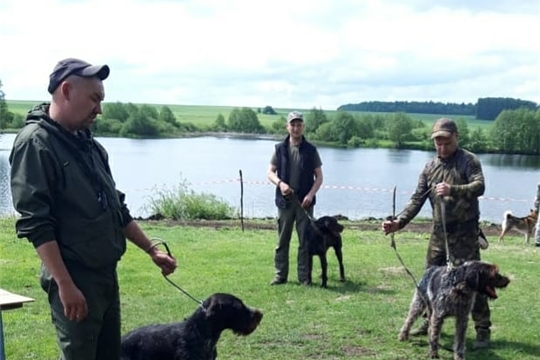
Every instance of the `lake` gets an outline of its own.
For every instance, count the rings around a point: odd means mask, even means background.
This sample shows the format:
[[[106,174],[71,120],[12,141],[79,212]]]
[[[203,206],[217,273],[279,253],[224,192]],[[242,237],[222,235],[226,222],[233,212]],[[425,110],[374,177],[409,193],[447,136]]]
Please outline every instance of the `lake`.
[[[252,139],[229,137],[196,137],[176,139],[153,139],[97,138],[109,152],[111,167],[119,189],[126,193],[126,200],[134,216],[147,216],[151,214],[147,207],[149,200],[158,189],[171,189],[180,182],[187,181],[189,188],[196,192],[213,193],[239,210],[240,204],[240,192],[239,171],[243,172],[244,188],[244,217],[272,217],[276,215],[274,203],[274,186],[267,181],[266,172],[276,140]],[[318,194],[315,216],[340,214],[356,220],[371,217],[382,218],[392,213],[392,188],[397,185],[396,212],[404,207],[415,188],[418,176],[424,165],[435,153],[425,151],[381,149],[341,149],[320,147],[319,151],[323,162],[324,183]],[[481,154],[480,158],[486,180],[486,191],[480,202],[482,220],[500,223],[504,212],[511,209],[516,216],[525,216],[533,205],[539,179],[540,156]],[[9,165],[8,158],[15,134],[1,134],[0,139],[0,215],[13,214],[9,184]],[[430,217],[432,212],[427,202],[419,216]]]

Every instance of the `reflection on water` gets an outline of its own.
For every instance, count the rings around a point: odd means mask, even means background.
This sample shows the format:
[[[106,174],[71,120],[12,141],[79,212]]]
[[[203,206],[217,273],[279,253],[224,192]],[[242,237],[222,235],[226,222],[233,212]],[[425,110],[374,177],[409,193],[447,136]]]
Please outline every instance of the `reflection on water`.
[[[501,155],[487,154],[482,156],[483,161],[488,164],[493,166],[504,167],[518,168],[525,169],[540,169],[540,156],[526,155]]]
[[[110,138],[99,139],[109,152],[112,169],[119,189],[126,193],[128,204],[134,216],[149,216],[149,210],[146,206],[157,189],[171,188],[186,179],[193,191],[214,194],[239,209],[240,199],[239,169],[243,171],[244,185],[244,216],[249,217],[273,217],[276,213],[273,197],[275,188],[266,180],[266,172],[276,141],[235,138],[200,137],[181,139],[149,139],[145,140]],[[315,210],[316,216],[341,214],[352,219],[371,217],[382,218],[392,213],[392,189],[397,186],[396,207],[398,212],[405,206],[416,186],[419,174],[434,152],[407,150],[381,149],[351,149],[319,148],[323,165],[324,183],[318,195],[318,204]],[[533,204],[537,184],[539,180],[540,157],[484,154],[479,156],[486,179],[486,191],[481,200],[481,220],[501,222],[504,211],[511,210],[518,216],[524,216]],[[0,135],[0,215],[12,212],[9,184],[9,169],[8,156],[14,138],[14,134]],[[426,204],[419,215],[425,217],[431,217],[431,208]]]

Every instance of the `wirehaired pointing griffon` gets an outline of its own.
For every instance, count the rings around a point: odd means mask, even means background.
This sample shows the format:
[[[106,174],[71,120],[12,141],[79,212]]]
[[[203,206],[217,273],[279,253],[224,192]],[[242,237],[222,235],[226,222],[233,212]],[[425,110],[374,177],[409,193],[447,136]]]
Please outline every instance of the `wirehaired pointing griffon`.
[[[186,320],[178,323],[144,326],[129,333],[122,338],[121,351],[121,360],[213,360],[217,358],[217,343],[223,330],[229,329],[238,335],[246,336],[252,333],[258,326],[263,316],[259,310],[249,308],[238,298],[232,295],[218,293],[207,298],[199,308]]]
[[[440,334],[444,319],[451,316],[456,317],[456,325],[454,341],[454,360],[464,360],[465,340],[468,321],[468,316],[471,311],[476,294],[482,294],[491,299],[497,299],[496,288],[504,288],[511,282],[507,277],[500,275],[497,266],[479,261],[469,261],[452,269],[445,266],[433,266],[427,269],[418,286],[411,303],[408,315],[399,335],[399,340],[404,341],[408,339],[410,330],[415,320],[426,311],[429,318],[429,342],[431,358],[438,358],[438,346]]]
[[[329,248],[333,248],[339,264],[340,277],[340,281],[344,282],[345,278],[343,262],[341,233],[344,228],[335,217],[328,216],[324,216],[314,221],[310,219],[311,225],[307,227],[306,235],[307,243],[309,250],[308,273],[309,274],[308,283],[311,284],[312,280],[313,257],[318,256],[320,260],[322,273],[321,275],[322,281],[322,287],[327,287],[327,259],[326,254]]]

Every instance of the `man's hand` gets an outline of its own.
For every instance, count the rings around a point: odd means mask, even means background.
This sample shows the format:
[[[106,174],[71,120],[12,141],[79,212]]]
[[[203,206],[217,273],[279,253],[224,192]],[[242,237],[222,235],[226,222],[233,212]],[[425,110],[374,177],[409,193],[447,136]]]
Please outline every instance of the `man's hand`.
[[[177,263],[175,258],[161,251],[154,247],[150,250],[149,254],[154,262],[161,270],[163,275],[167,276],[173,273],[177,267]]]
[[[291,187],[286,183],[282,181],[280,181],[279,184],[279,188],[281,192],[285,199],[291,199],[289,198],[293,195],[293,191]]]
[[[301,204],[302,208],[309,208],[311,205],[313,200],[313,196],[309,194],[307,194],[304,198]]]
[[[382,227],[381,227],[384,234],[387,235],[394,232],[399,230],[399,223],[395,220],[387,220],[382,223]]]
[[[444,182],[443,182],[436,184],[435,190],[437,195],[442,197],[445,196],[450,196],[451,189],[451,185],[448,184]]]
[[[88,312],[87,304],[85,296],[83,294],[76,286],[72,281],[67,281],[64,283],[58,284],[59,292],[59,296],[62,304],[64,308],[64,314],[66,318],[72,321],[80,322],[87,316]]]

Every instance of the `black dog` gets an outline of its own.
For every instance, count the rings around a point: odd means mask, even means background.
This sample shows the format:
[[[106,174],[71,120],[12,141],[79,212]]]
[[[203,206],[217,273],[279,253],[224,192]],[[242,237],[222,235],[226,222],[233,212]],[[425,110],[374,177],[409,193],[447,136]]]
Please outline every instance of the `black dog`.
[[[310,221],[311,225],[308,225],[306,233],[306,237],[309,249],[309,255],[308,268],[309,274],[308,283],[311,284],[311,275],[313,267],[313,257],[317,255],[320,259],[322,272],[322,287],[327,287],[327,260],[326,253],[331,246],[334,250],[339,263],[340,277],[340,281],[344,282],[345,278],[342,251],[342,242],[341,233],[344,228],[334,217],[328,216],[324,216],[314,221]]]
[[[191,317],[182,322],[178,323],[144,326],[129,333],[122,338],[121,351],[121,360],[213,360],[217,358],[217,343],[223,330],[230,329],[236,334],[246,336],[253,332],[259,324],[263,316],[259,310],[249,308],[239,299],[233,295],[217,293],[207,298]]]
[[[438,345],[440,334],[444,319],[451,316],[456,318],[456,331],[454,339],[454,360],[465,360],[464,354],[465,348],[465,338],[468,321],[468,316],[472,308],[476,294],[482,294],[491,299],[497,299],[496,288],[504,288],[510,283],[510,278],[500,275],[498,266],[479,261],[468,261],[455,268],[449,268],[445,266],[433,266],[427,269],[418,286],[410,306],[408,315],[399,335],[399,340],[404,341],[408,339],[410,329],[415,320],[426,310],[430,319],[429,326],[430,358],[438,358]]]

